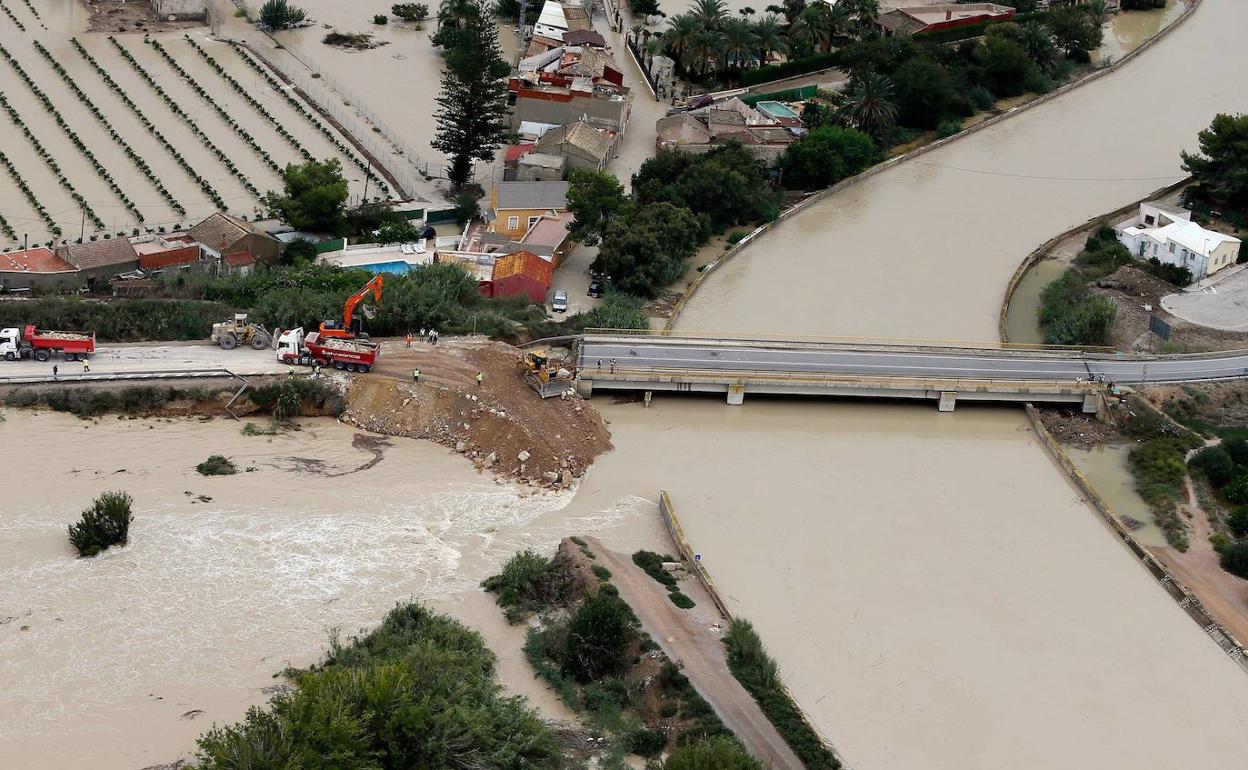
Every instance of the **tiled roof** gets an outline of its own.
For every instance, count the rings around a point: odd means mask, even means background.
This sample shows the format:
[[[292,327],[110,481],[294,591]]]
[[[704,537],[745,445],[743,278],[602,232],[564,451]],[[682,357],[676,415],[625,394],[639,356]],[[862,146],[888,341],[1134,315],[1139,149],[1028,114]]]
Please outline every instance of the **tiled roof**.
[[[218,212],[211,215],[190,229],[189,235],[195,240],[216,252],[221,252],[236,243],[243,237],[252,231],[242,223],[224,214]]]
[[[523,275],[546,286],[550,285],[552,278],[553,271],[551,263],[530,251],[522,250],[498,258],[493,265],[492,280],[497,281],[517,275]]]
[[[544,151],[553,151],[559,149],[561,145],[567,144],[582,150],[591,156],[600,160],[606,158],[610,147],[610,140],[605,133],[593,128],[583,121],[579,121],[547,132],[537,141],[537,147]]]
[[[67,261],[81,269],[89,269],[123,264],[129,262],[137,262],[138,254],[126,238],[119,238],[78,244],[71,244],[66,247]]]
[[[606,42],[603,36],[599,33],[593,30],[578,30],[567,31],[563,36],[564,44],[572,46],[587,45],[606,47]]]
[[[247,252],[238,252],[224,255],[220,258],[228,267],[238,267],[252,265],[256,264],[256,258]]]

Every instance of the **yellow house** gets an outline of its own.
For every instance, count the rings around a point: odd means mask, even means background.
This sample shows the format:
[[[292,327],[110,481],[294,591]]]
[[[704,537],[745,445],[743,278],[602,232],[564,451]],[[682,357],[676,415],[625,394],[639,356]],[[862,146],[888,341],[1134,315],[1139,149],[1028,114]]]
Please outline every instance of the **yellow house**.
[[[567,194],[570,183],[563,181],[502,181],[491,191],[491,212],[493,217],[488,227],[488,232],[503,236],[513,241],[521,241],[533,226],[544,218],[559,219],[561,215],[567,212]]]

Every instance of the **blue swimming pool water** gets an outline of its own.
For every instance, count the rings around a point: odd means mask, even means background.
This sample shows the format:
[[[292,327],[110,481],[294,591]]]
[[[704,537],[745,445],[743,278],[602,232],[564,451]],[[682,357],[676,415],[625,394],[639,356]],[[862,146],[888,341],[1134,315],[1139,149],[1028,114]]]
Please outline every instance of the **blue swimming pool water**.
[[[355,266],[356,269],[362,269],[377,273],[397,274],[398,275],[404,274],[410,270],[414,266],[404,261],[387,261],[389,262],[372,263]]]

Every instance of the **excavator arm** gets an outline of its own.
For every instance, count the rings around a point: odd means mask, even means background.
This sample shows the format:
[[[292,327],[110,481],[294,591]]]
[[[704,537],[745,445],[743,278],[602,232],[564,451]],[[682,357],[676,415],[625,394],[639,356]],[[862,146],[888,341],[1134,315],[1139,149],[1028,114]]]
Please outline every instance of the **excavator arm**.
[[[343,323],[341,329],[334,329],[330,323],[322,324],[321,331],[323,336],[334,337],[353,337],[358,333],[354,326],[355,311],[360,302],[372,294],[376,303],[380,303],[384,282],[384,274],[378,274],[359,290],[352,294],[345,302],[343,313]],[[368,312],[364,312],[365,316],[372,317]]]

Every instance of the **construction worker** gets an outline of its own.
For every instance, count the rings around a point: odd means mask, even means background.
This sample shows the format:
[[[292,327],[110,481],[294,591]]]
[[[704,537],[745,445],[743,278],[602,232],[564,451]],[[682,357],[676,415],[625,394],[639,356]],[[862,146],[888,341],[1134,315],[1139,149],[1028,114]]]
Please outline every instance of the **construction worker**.
[[[89,363],[84,357],[83,362],[83,373],[86,374],[90,373]]]
[[[295,372],[295,368],[292,362],[288,366],[288,376],[294,377]]]
[[[483,384],[484,375],[482,371],[478,371],[475,378],[478,386],[480,388]]]
[[[419,335],[421,339],[426,338],[427,335],[425,327],[421,327],[419,331]]]
[[[410,331],[406,335],[406,347],[410,349],[412,346],[413,336]]]
[[[58,379],[59,369],[58,365],[54,364],[53,369],[53,379],[56,380]]]
[[[418,383],[422,371],[418,368],[413,369],[413,382]]]

